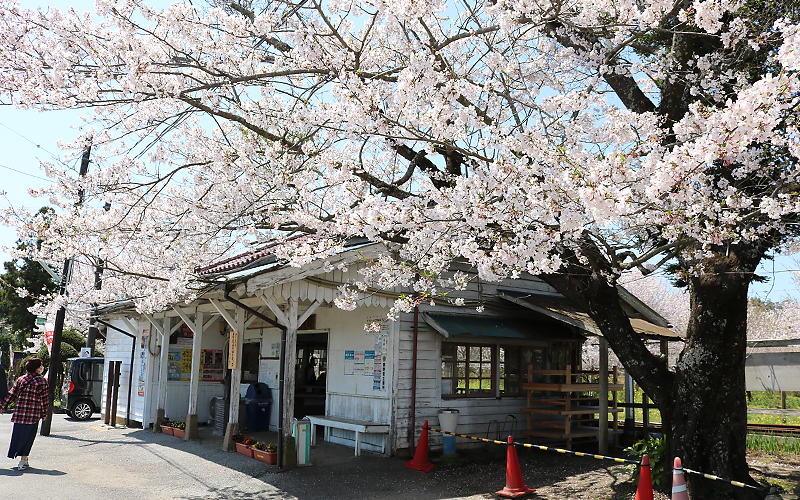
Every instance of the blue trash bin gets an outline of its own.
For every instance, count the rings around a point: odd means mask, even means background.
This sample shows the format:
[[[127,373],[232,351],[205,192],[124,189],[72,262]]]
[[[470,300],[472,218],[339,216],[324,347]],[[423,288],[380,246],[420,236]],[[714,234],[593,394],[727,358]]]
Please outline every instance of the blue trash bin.
[[[249,386],[245,396],[245,402],[247,409],[247,426],[248,430],[253,432],[269,430],[272,399],[272,391],[265,383],[254,383]]]

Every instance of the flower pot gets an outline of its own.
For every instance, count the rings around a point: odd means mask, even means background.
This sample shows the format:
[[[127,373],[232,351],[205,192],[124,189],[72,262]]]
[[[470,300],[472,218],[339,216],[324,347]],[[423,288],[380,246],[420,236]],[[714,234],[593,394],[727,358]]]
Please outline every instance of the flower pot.
[[[185,436],[185,429],[183,429],[173,428],[172,431],[174,436],[183,439]]]
[[[241,443],[235,443],[237,452],[251,458],[253,457],[253,449],[248,446]]]
[[[161,425],[162,433],[168,435],[174,435],[173,430],[174,430],[171,426]]]
[[[253,458],[267,463],[271,465],[277,465],[277,452],[269,452],[257,449],[253,449]]]

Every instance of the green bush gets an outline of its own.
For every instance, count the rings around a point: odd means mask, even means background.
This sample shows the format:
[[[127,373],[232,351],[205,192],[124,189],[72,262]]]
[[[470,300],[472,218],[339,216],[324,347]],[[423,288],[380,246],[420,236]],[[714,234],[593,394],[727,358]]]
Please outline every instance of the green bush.
[[[80,352],[80,349],[86,346],[87,339],[82,335],[73,329],[65,329],[62,333],[62,345],[66,343],[70,345],[75,348],[76,352]]]
[[[666,439],[663,437],[658,437],[650,436],[648,439],[641,440],[624,450],[628,456],[636,457],[640,462],[644,454],[648,455],[650,463],[651,475],[654,485],[658,486],[662,480],[668,464],[665,456],[666,452]],[[634,481],[638,484],[640,469],[641,468],[637,467],[634,476]]]
[[[64,362],[69,358],[79,357],[79,352],[71,345],[67,343],[62,342],[60,350],[61,358],[62,362]],[[45,367],[45,372],[49,368],[50,356],[48,352],[47,346],[43,344],[36,355],[41,358]]]

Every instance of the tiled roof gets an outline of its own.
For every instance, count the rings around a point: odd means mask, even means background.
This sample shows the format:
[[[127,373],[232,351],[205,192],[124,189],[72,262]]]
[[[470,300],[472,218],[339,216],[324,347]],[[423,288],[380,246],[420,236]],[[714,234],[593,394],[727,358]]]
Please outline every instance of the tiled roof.
[[[206,276],[224,273],[249,267],[255,264],[259,264],[274,258],[275,249],[280,246],[288,242],[298,243],[307,240],[313,240],[319,238],[313,235],[298,235],[285,240],[273,242],[254,250],[242,253],[221,261],[202,267],[196,268],[195,272],[199,275]]]

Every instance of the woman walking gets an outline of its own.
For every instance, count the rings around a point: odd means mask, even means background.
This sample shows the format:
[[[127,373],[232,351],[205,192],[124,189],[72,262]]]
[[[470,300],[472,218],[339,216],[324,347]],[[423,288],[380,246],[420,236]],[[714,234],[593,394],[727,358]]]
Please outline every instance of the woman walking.
[[[0,413],[3,413],[8,405],[16,400],[16,404],[11,420],[14,423],[8,457],[12,458],[21,457],[17,468],[22,471],[29,466],[28,457],[36,435],[38,421],[46,416],[49,410],[48,387],[47,380],[41,376],[43,366],[41,358],[30,358],[25,365],[27,374],[17,379],[11,390],[0,403]]]

